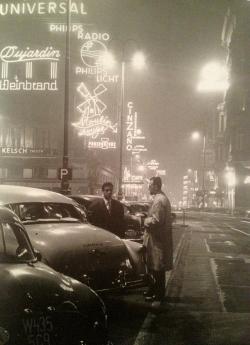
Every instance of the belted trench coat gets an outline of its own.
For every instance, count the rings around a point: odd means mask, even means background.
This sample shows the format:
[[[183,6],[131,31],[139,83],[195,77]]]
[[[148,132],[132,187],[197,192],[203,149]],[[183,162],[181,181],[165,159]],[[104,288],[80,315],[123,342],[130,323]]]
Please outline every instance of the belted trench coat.
[[[165,270],[165,271],[173,269],[173,250],[172,231],[171,208],[169,200],[163,192],[159,192],[161,193],[156,194],[148,215],[148,216],[145,220],[145,224],[146,228],[143,239],[143,244],[146,248],[146,265],[148,270],[160,271]]]

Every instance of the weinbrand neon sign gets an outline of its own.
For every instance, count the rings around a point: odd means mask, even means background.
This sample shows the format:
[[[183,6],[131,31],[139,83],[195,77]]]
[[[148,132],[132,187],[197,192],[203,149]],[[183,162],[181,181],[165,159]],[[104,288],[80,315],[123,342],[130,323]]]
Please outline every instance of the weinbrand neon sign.
[[[68,1],[51,1],[47,2],[41,1],[22,1],[24,2],[19,2],[5,3],[7,2],[0,3],[0,16],[4,16],[27,15],[49,15],[58,14],[62,15],[67,13]],[[81,15],[85,15],[87,14],[84,2],[79,3],[75,1],[69,1],[69,8],[71,14]]]
[[[22,49],[15,45],[11,46],[7,46],[0,50],[0,90],[3,91],[57,91],[58,64],[61,56],[60,51],[55,49],[52,47],[46,47],[42,49],[32,49],[29,47]],[[34,71],[41,63],[45,63],[48,67],[49,80],[46,81],[42,80],[34,80]],[[16,69],[12,66],[19,63],[23,68],[24,71],[18,68],[18,75]],[[15,76],[12,80],[8,79],[10,74]],[[25,79],[23,81],[23,74],[25,75]]]

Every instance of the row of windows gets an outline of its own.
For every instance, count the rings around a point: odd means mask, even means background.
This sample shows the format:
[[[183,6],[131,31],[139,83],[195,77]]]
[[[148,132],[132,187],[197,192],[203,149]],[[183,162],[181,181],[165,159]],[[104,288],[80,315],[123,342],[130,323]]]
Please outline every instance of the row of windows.
[[[52,168],[40,167],[30,168],[14,167],[10,167],[8,168],[0,168],[0,179],[16,179],[20,178],[25,179],[33,179],[31,178],[38,179],[55,179],[57,178],[58,170],[57,168]],[[73,178],[75,179],[86,178],[86,169],[73,169]]]
[[[22,147],[29,148],[57,148],[57,137],[55,134],[53,129],[49,128],[44,128],[22,127],[11,127],[7,128],[2,126],[0,129],[0,147],[14,147],[18,148]]]
[[[15,167],[11,167],[9,168],[0,168],[0,178],[5,179],[5,178],[10,179],[23,178],[27,179],[36,178],[53,178],[51,179],[57,178],[57,169],[50,169],[42,167],[29,168]]]

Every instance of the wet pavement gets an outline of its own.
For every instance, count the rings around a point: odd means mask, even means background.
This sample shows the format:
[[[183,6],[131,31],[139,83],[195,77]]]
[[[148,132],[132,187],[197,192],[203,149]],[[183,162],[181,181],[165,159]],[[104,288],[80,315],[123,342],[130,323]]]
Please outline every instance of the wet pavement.
[[[249,344],[250,328],[250,239],[242,233],[233,230],[229,227],[208,219],[204,221],[198,217],[187,221],[188,227],[175,226],[174,232],[175,248],[175,267],[168,279],[166,291],[167,297],[160,307],[154,308],[143,300],[142,294],[143,288],[128,292],[122,296],[112,296],[107,302],[110,313],[110,338],[115,345],[142,345],[146,344],[159,345],[163,344],[174,345],[242,345]]]

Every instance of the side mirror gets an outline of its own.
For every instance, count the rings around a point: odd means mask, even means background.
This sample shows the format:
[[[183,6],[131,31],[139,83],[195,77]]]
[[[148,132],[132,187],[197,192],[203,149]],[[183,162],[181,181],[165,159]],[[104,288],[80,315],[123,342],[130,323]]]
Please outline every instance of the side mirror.
[[[42,254],[36,249],[34,249],[34,252],[36,257],[38,261],[41,261],[42,259]]]

